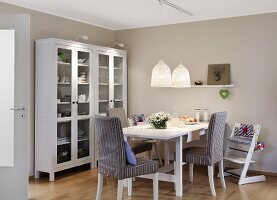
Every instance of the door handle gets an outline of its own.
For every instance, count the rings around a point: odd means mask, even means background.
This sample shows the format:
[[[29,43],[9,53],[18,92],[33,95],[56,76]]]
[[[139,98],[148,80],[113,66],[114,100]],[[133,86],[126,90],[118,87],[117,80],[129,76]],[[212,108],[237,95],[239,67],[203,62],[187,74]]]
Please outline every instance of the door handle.
[[[23,107],[19,108],[12,108],[9,110],[16,111],[24,111],[26,109]]]

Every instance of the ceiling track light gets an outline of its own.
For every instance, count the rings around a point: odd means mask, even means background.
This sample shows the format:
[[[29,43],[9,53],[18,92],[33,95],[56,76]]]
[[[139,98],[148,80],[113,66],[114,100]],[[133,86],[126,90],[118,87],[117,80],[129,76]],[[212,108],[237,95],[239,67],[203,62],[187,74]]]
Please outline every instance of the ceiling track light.
[[[190,16],[191,16],[195,15],[191,12],[182,8],[182,7],[177,6],[177,5],[170,2],[166,0],[158,0],[159,2],[164,4],[177,10],[180,12],[184,13]]]

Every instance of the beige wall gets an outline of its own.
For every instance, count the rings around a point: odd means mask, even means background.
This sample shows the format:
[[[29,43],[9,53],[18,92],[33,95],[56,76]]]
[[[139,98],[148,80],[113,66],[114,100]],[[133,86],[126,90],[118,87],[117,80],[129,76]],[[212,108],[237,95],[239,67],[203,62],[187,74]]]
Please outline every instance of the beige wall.
[[[128,104],[129,114],[136,113],[150,113],[161,110],[172,112],[172,107],[176,106],[180,114],[184,113],[194,115],[193,108],[209,108],[210,113],[221,110],[228,110],[228,134],[235,121],[251,123],[259,123],[263,126],[261,139],[266,142],[266,150],[258,154],[258,165],[255,169],[272,172],[277,172],[277,152],[275,124],[277,120],[277,90],[275,86],[275,74],[277,74],[276,58],[277,46],[277,13],[269,14],[208,21],[182,24],[182,39],[180,43],[180,25],[163,26],[163,34],[161,38],[160,28],[156,27],[117,31],[113,31],[50,15],[10,5],[0,2],[0,13],[31,13],[31,76],[30,85],[32,93],[30,105],[34,105],[34,40],[39,38],[54,37],[71,40],[79,34],[89,35],[88,43],[105,46],[109,46],[115,41],[123,42],[128,50]],[[179,46],[182,46],[183,62],[190,71],[192,80],[206,80],[207,70],[207,65],[214,63],[231,63],[231,80],[237,85],[231,91],[230,97],[226,100],[221,100],[218,94],[219,89],[213,88],[169,89],[149,87],[152,67],[159,61],[161,43],[164,48],[164,59],[172,69],[179,63]],[[30,176],[34,170],[34,106],[31,111],[29,147]]]
[[[180,43],[180,25],[163,26],[163,34],[161,38],[160,28],[156,27],[117,31],[115,35],[115,40],[125,43],[128,54],[128,114],[139,113],[149,114],[160,110],[172,112],[172,107],[176,106],[180,114],[194,115],[193,108],[208,108],[210,112],[226,110],[228,114],[228,135],[235,121],[250,123],[260,123],[262,127],[261,139],[266,143],[266,150],[257,153],[258,163],[254,169],[277,173],[277,134],[276,130],[277,116],[277,91],[276,87],[277,59],[277,13],[233,18],[182,24],[182,38]],[[231,63],[231,81],[236,84],[235,88],[230,89],[231,94],[227,100],[222,100],[218,94],[219,88],[204,88],[176,89],[154,88],[150,87],[151,70],[160,58],[160,48],[162,43],[164,48],[164,60],[172,69],[179,63],[179,47],[181,42],[183,50],[183,62],[189,70],[192,80],[207,80],[207,64],[226,63]]]
[[[12,14],[19,13],[30,14],[31,42],[31,75],[30,86],[31,88],[30,105],[32,105],[30,115],[30,122],[29,145],[29,174],[32,175],[34,174],[34,77],[35,73],[34,60],[34,54],[35,50],[34,48],[35,40],[43,38],[54,37],[64,39],[73,40],[76,36],[80,34],[87,35],[90,39],[87,41],[82,41],[82,42],[104,46],[109,46],[113,44],[114,38],[114,31],[109,30],[94,26],[59,17],[38,12],[26,9],[0,2],[0,14]]]

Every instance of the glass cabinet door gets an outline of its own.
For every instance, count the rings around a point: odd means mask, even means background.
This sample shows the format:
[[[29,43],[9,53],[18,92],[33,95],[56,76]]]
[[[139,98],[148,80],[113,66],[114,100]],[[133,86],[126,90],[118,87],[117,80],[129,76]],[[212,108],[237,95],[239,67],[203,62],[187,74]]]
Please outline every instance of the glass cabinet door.
[[[99,64],[98,62],[99,74],[99,87],[98,95],[99,93],[98,102],[98,113],[101,114],[106,114],[107,110],[109,107],[109,84],[109,79],[110,73],[109,75],[110,65],[110,59],[109,55],[102,54],[100,53],[98,58]]]
[[[72,138],[71,140],[72,112],[72,106],[71,102],[72,92],[72,50],[64,48],[58,48],[57,53],[57,111],[57,164],[59,164],[70,161],[72,160],[71,156]]]
[[[112,105],[116,108],[117,107],[123,107],[123,57],[118,56],[114,56],[113,58],[114,64],[114,75],[113,79],[114,87],[114,97],[113,101],[114,105]]]
[[[78,58],[77,57],[78,65],[77,63],[78,68],[77,73],[78,74],[77,81],[78,84],[77,89],[77,159],[83,158],[89,156],[90,154],[90,106],[92,102],[90,102],[90,92],[91,84],[90,86],[91,80],[91,70],[93,69],[90,69],[91,63],[90,64],[91,59],[90,56],[91,56],[90,52],[83,51],[79,51],[77,52]]]

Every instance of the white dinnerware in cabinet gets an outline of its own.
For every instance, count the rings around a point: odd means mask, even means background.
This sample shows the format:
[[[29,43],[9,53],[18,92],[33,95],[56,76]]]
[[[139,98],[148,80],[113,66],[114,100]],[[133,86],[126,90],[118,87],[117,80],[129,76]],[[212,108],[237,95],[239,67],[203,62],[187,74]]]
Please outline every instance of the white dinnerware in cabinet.
[[[95,96],[96,101],[95,108],[96,113],[103,115],[107,115],[107,108],[122,107],[127,111],[127,55],[126,51],[120,50],[112,50],[106,49],[108,50],[100,50],[96,52],[96,63],[97,69],[95,73],[96,77],[95,79],[97,83],[95,88],[96,94],[96,98]]]
[[[54,182],[54,173],[63,170],[81,165],[90,163],[92,168],[96,167],[94,155],[94,132],[92,118],[94,114],[94,83],[93,56],[94,46],[84,44],[71,41],[49,38],[51,39],[42,39],[36,41],[36,92],[35,145],[35,177],[38,178],[40,172],[45,172],[49,173],[49,180]]]

